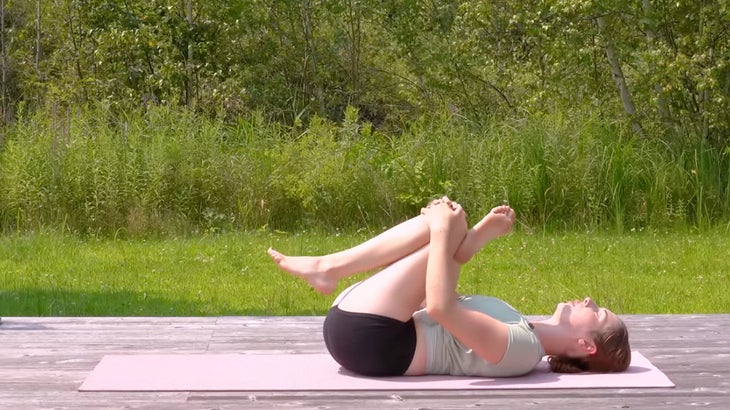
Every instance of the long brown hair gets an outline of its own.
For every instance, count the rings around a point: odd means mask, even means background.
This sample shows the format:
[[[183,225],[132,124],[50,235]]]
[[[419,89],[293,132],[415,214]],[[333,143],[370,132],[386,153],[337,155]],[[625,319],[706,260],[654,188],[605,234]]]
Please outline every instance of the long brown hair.
[[[624,323],[619,319],[617,325],[599,332],[594,332],[592,336],[596,345],[596,352],[584,358],[575,358],[563,356],[552,356],[548,357],[548,362],[552,371],[558,373],[599,372],[620,372],[627,369],[631,361],[631,350],[629,342],[628,331]]]

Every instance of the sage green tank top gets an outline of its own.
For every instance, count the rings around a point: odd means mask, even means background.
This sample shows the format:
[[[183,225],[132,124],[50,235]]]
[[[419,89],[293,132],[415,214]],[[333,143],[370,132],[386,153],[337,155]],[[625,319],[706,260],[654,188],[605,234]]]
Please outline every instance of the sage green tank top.
[[[508,325],[508,343],[506,352],[500,362],[496,364],[492,364],[481,358],[464,345],[439,324],[429,317],[424,308],[414,314],[414,318],[424,324],[427,356],[427,374],[446,374],[458,376],[503,377],[519,376],[529,373],[542,359],[544,352],[531,324],[518,312],[507,303],[497,298],[477,295],[459,297],[459,303],[466,308],[484,313]]]

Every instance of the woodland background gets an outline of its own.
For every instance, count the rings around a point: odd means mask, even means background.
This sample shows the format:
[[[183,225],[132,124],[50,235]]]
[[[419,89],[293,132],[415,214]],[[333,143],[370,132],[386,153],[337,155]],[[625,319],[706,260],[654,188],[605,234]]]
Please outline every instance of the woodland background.
[[[141,235],[257,229],[341,229],[385,226],[414,214],[430,198],[448,193],[476,217],[506,201],[517,209],[523,229],[614,229],[618,231],[688,226],[701,229],[728,223],[730,200],[730,2],[726,0],[625,1],[567,0],[485,1],[441,0],[1,0],[1,33],[0,230],[5,233],[52,229],[82,234]]]

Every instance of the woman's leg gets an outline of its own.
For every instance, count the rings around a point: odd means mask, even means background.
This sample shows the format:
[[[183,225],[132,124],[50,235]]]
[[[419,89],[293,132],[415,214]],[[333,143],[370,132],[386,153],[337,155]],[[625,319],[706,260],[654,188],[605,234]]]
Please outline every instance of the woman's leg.
[[[427,223],[423,217],[419,216],[391,229],[402,227],[404,231],[386,232],[354,248],[334,254],[320,257],[288,257],[274,251],[272,256],[283,269],[306,280],[316,289],[321,291],[323,284],[331,286],[330,293],[334,288],[338,279],[324,271],[315,270],[322,258],[341,258],[340,266],[348,267],[338,271],[343,278],[352,266],[376,265],[380,260],[368,260],[371,256],[358,247],[372,248],[376,255],[388,255],[392,259],[424,239],[420,238],[420,229],[425,229],[425,243],[408,254],[400,257],[376,274],[345,291],[337,301],[341,309],[348,311],[377,314],[405,321],[418,309],[425,298],[425,280],[429,233]],[[463,255],[469,258],[490,240],[509,232],[515,216],[511,208],[503,206],[494,209],[468,233],[456,254],[465,246],[470,250]],[[411,236],[418,237],[418,241],[409,242],[408,246],[390,242],[391,235],[408,238],[409,227],[414,228],[409,223],[415,224],[417,231]]]
[[[418,250],[396,261],[379,272],[353,287],[337,301],[339,308],[346,311],[376,314],[396,319],[402,321],[407,321],[416,310],[420,309],[425,297],[426,274],[429,252],[429,246],[425,245]],[[505,234],[509,231],[514,221],[514,213],[510,207],[499,207],[494,209],[480,222],[478,234],[470,238],[465,238],[460,246],[471,246],[467,249],[475,249],[473,244],[468,241],[477,241],[482,242],[480,248],[489,240]]]
[[[380,234],[354,247],[338,252],[321,256],[286,256],[275,250],[270,248],[268,252],[280,268],[297,277],[304,279],[316,290],[325,294],[331,293],[335,289],[339,279],[385,266],[413,252],[429,242],[429,228],[423,216],[419,215],[391,228]]]
[[[375,314],[396,319],[403,322],[408,321],[416,310],[420,309],[425,297],[426,268],[427,264],[429,247],[426,245],[418,250],[396,261],[382,270],[343,292],[334,303],[342,310],[352,312]]]
[[[339,279],[388,265],[410,254],[429,242],[429,229],[425,218],[419,215],[392,228],[361,244],[346,250],[322,256],[286,256],[273,249],[269,249],[269,254],[282,269],[297,277],[304,279],[316,290],[325,294],[331,293],[335,288]],[[493,209],[470,230],[455,254],[455,260],[463,265],[488,242],[508,232],[514,219],[514,211],[507,206],[501,206]]]

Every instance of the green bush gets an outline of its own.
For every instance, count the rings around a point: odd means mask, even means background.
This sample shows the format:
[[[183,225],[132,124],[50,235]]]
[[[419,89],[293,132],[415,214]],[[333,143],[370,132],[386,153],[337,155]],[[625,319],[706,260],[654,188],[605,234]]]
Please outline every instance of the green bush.
[[[463,203],[473,223],[495,205],[507,202],[517,210],[522,229],[577,230],[610,229],[618,230],[692,225],[701,228],[728,222],[730,165],[729,153],[705,144],[682,142],[698,140],[684,137],[673,144],[635,136],[619,127],[579,113],[542,115],[478,123],[448,114],[421,118],[405,125],[400,133],[386,134],[359,120],[357,109],[348,108],[341,124],[314,116],[308,123],[286,127],[263,119],[258,113],[232,123],[169,107],[157,107],[119,119],[102,106],[54,115],[36,115],[23,119],[9,129],[0,153],[0,227],[4,233],[51,228],[82,234],[136,236],[269,228],[281,230],[382,228],[415,214],[429,199],[446,194]]]

